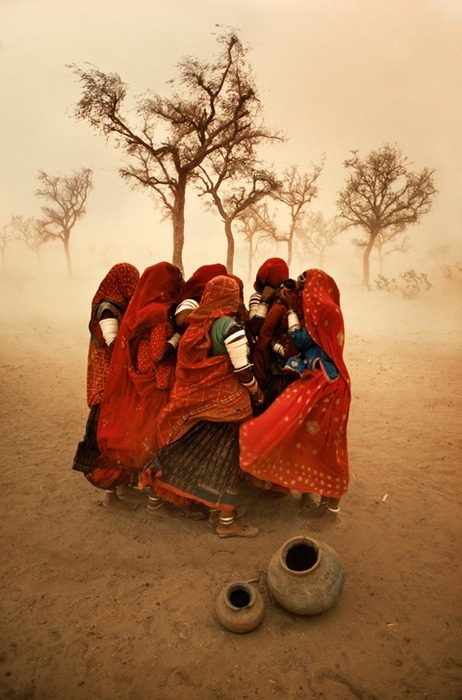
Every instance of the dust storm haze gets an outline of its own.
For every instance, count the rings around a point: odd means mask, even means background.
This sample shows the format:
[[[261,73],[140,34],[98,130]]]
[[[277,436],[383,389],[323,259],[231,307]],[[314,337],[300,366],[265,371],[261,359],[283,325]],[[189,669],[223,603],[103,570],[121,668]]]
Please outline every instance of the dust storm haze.
[[[293,0],[283,5],[277,1],[189,2],[111,2],[1,1],[0,53],[3,106],[0,115],[0,127],[4,137],[0,167],[2,190],[2,227],[8,224],[13,215],[38,216],[42,202],[35,197],[38,171],[66,175],[83,167],[92,168],[94,188],[87,199],[86,214],[76,225],[70,240],[75,284],[82,280],[82,294],[96,285],[112,264],[125,259],[141,268],[171,256],[171,226],[163,220],[147,191],[133,191],[119,178],[118,169],[123,164],[121,151],[82,122],[76,122],[72,115],[81,90],[66,65],[91,63],[103,71],[118,73],[127,84],[128,104],[148,90],[168,95],[167,81],[177,76],[177,64],[186,54],[204,60],[215,57],[219,49],[215,38],[222,28],[237,27],[243,42],[251,47],[247,58],[254,71],[267,126],[285,132],[287,142],[267,149],[262,156],[280,170],[293,163],[306,170],[326,156],[317,197],[311,201],[310,211],[321,211],[328,219],[336,214],[336,199],[347,175],[342,162],[357,148],[363,156],[386,143],[397,144],[414,169],[435,168],[438,193],[430,213],[408,231],[413,248],[407,253],[388,256],[384,273],[388,276],[412,268],[430,274],[435,263],[435,246],[449,263],[461,258],[461,201],[458,188],[462,177],[461,150],[462,9],[458,1],[341,0]],[[202,263],[225,260],[225,233],[218,217],[204,211],[192,189],[187,197],[184,260],[186,276]],[[58,279],[66,270],[58,245],[44,245],[39,276],[34,254],[16,242],[6,247],[4,282],[18,274],[30,280]],[[361,264],[350,240],[359,233],[352,230],[341,235],[341,243],[327,251],[326,268],[342,282],[360,282]],[[245,245],[238,239],[235,270],[248,283]],[[266,255],[285,255],[284,245],[277,250],[262,247],[255,260],[253,273]],[[307,260],[294,258],[291,273],[317,264],[317,259]],[[372,279],[378,270],[372,265]]]
[[[62,242],[44,244],[40,258],[18,242],[7,243],[0,275],[1,308],[0,417],[1,436],[0,505],[3,560],[1,571],[0,696],[8,698],[134,700],[285,698],[452,700],[461,696],[460,597],[460,416],[462,412],[462,257],[460,184],[462,180],[462,2],[456,0],[123,0],[0,0],[1,233],[13,216],[39,216],[41,202],[34,196],[39,171],[67,176],[81,168],[92,168],[94,187],[69,242],[74,274],[68,277]],[[236,637],[220,630],[213,617],[214,595],[230,579],[262,582],[270,556],[291,536],[311,532],[292,495],[268,503],[247,493],[246,518],[261,529],[256,540],[219,540],[206,523],[177,518],[152,520],[143,506],[118,514],[101,507],[102,495],[70,467],[88,415],[85,397],[90,302],[100,282],[113,263],[128,261],[140,269],[172,257],[172,232],[146,191],[132,191],[120,178],[121,152],[71,115],[81,93],[66,65],[91,63],[104,72],[116,72],[127,85],[129,105],[148,90],[165,96],[179,60],[188,55],[206,61],[216,56],[219,27],[234,27],[250,49],[247,58],[255,73],[267,126],[284,131],[288,141],[261,154],[279,170],[293,163],[306,170],[326,157],[317,195],[308,210],[335,217],[337,195],[345,180],[344,160],[357,148],[363,156],[387,143],[397,145],[414,169],[435,168],[436,195],[431,211],[407,231],[411,248],[385,257],[382,275],[391,280],[410,270],[426,275],[432,287],[414,296],[362,287],[361,252],[351,244],[360,231],[345,231],[326,252],[324,268],[338,282],[345,321],[345,360],[353,382],[349,429],[350,486],[342,501],[339,525],[324,534],[343,562],[347,582],[335,608],[313,620],[284,613],[265,595],[266,617],[257,631]],[[218,218],[204,211],[191,189],[187,198],[184,261],[186,278],[202,263],[225,262],[225,234]],[[248,277],[246,245],[237,240],[234,272],[244,279],[248,301],[256,269],[268,256],[286,256],[286,247],[260,246]],[[320,263],[294,250],[291,277]],[[371,258],[371,282],[380,272],[375,252]]]

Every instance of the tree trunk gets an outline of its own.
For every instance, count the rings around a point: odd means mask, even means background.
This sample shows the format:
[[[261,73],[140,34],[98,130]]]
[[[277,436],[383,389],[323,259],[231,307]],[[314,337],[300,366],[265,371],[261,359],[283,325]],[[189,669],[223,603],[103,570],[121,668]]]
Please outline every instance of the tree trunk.
[[[179,173],[178,185],[175,194],[174,205],[172,211],[173,235],[173,245],[172,264],[177,267],[184,273],[182,256],[184,244],[185,205],[186,185],[186,175]]]
[[[363,261],[363,274],[362,285],[369,288],[370,267],[370,254],[373,248],[374,244],[375,237],[372,233],[367,244],[364,250]]]
[[[252,273],[253,253],[254,253],[253,248],[252,242],[253,240],[251,233],[250,235],[249,241],[248,260],[248,277],[247,281],[250,283],[252,280]]]
[[[69,234],[65,234],[63,241],[65,253],[67,270],[68,276],[71,277],[72,275],[72,265],[70,253],[69,241],[70,237]]]
[[[289,268],[289,270],[292,262],[293,248],[293,244],[292,237],[288,236],[290,237],[287,240],[287,261],[286,261]]]
[[[229,274],[233,274],[234,253],[235,249],[235,244],[233,235],[232,230],[232,220],[228,218],[225,222],[225,232],[227,240],[227,250],[226,267]]]

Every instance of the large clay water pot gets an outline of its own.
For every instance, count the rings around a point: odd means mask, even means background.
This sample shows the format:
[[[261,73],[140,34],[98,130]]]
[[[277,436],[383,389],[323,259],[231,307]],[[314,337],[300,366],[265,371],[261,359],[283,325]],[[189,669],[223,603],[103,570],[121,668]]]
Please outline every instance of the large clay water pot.
[[[236,581],[225,586],[218,595],[216,601],[216,612],[219,622],[227,629],[236,633],[245,633],[254,629],[259,625],[263,618],[265,610],[264,602],[259,590],[255,588],[246,582]]]
[[[333,605],[342,589],[344,581],[344,572],[339,558],[335,551],[325,543],[305,536],[296,536],[285,542],[275,553],[270,561],[267,572],[267,583],[271,594],[275,601],[291,612],[302,615],[314,615],[325,611]]]

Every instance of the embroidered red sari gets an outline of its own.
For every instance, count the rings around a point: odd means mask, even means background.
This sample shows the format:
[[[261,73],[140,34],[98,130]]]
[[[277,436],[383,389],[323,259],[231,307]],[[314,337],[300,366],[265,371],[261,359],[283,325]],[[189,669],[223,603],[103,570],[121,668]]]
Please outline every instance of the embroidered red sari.
[[[87,403],[90,408],[100,403],[106,381],[110,358],[110,351],[105,342],[99,324],[98,309],[103,302],[108,302],[120,312],[121,319],[133,294],[140,277],[139,271],[129,263],[118,263],[111,268],[100,284],[93,298],[91,305],[91,315],[89,326],[91,336],[88,351],[87,374]]]
[[[347,426],[351,394],[349,375],[343,358],[344,338],[344,323],[340,305],[340,295],[335,281],[321,270],[307,270],[303,295],[303,305],[306,328],[312,338],[332,359],[339,373],[336,379],[330,381],[319,362],[314,372],[306,372],[304,376],[287,387],[267,410],[260,416],[243,424],[240,429],[240,465],[243,470],[260,480],[299,492],[318,493],[334,498],[340,498],[348,489],[349,475],[347,440]]]
[[[232,512],[239,479],[237,424],[252,416],[251,402],[247,391],[236,377],[228,354],[213,355],[210,331],[214,321],[222,316],[235,314],[241,301],[238,283],[230,277],[218,276],[207,284],[200,305],[189,317],[189,325],[179,345],[175,385],[168,404],[159,418],[158,441],[163,448],[155,457],[148,471],[154,475],[154,489],[158,495],[172,502],[187,504],[195,501]]]
[[[102,401],[97,433],[98,445],[101,453],[95,470],[85,476],[96,486],[107,489],[120,484],[130,483],[134,472],[138,472],[158,448],[157,435],[157,421],[160,411],[167,403],[174,380],[175,366],[175,357],[171,356],[158,365],[156,361],[164,349],[165,342],[175,333],[169,318],[169,309],[177,303],[182,287],[181,271],[170,263],[164,262],[147,268],[141,277],[117,336]]]
[[[211,355],[211,345],[210,330],[214,321],[222,316],[236,313],[240,300],[239,288],[235,280],[227,276],[217,276],[207,284],[200,305],[189,317],[189,325],[179,344],[175,386],[171,392],[170,403],[159,418],[158,431],[159,446],[163,446],[181,437],[198,421],[240,422],[252,416],[249,394],[236,377],[229,359],[228,355]]]

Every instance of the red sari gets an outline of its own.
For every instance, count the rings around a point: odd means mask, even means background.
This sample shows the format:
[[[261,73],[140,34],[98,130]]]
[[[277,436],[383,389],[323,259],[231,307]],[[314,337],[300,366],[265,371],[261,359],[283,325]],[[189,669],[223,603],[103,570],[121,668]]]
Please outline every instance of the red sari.
[[[215,277],[221,275],[227,275],[226,267],[222,264],[219,263],[215,264],[210,264],[199,267],[184,284],[180,298],[180,302],[191,298],[200,301],[206,284]]]
[[[98,445],[101,453],[95,470],[85,476],[96,486],[106,489],[131,482],[132,478],[151,457],[158,448],[156,433],[158,415],[168,401],[175,374],[175,357],[171,356],[159,364],[155,364],[164,349],[165,343],[175,332],[169,318],[169,310],[177,303],[182,287],[181,271],[170,263],[164,262],[147,268],[141,277],[117,336],[102,401],[97,433]]]
[[[91,336],[88,351],[87,376],[87,403],[90,408],[100,403],[106,381],[110,358],[110,351],[105,342],[99,325],[98,310],[102,303],[108,302],[115,307],[122,317],[133,294],[140,277],[139,271],[129,263],[118,263],[111,268],[100,284],[93,298],[91,305],[91,315],[89,326]]]
[[[168,404],[159,418],[158,431],[158,444],[165,447],[155,457],[148,469],[155,477],[155,491],[160,496],[174,503],[200,502],[210,507],[232,510],[239,477],[237,424],[252,416],[251,404],[248,392],[237,378],[227,353],[213,355],[210,333],[213,322],[222,316],[236,314],[240,300],[239,285],[228,276],[217,276],[206,285],[200,305],[189,317],[189,325],[179,345],[175,385]]]
[[[223,355],[211,355],[211,346],[210,330],[213,323],[219,317],[236,313],[240,299],[239,287],[233,278],[223,275],[214,278],[206,287],[200,305],[189,317],[189,325],[183,336],[179,345],[175,385],[170,398],[170,403],[159,418],[158,431],[158,439],[160,447],[166,445],[182,436],[199,421],[240,422],[252,416],[249,394],[236,377],[227,354]]]
[[[307,270],[303,295],[303,305],[306,328],[312,338],[332,359],[339,373],[336,379],[330,380],[320,365],[289,386],[262,415],[243,424],[240,429],[240,465],[243,470],[260,480],[302,493],[318,493],[334,498],[340,498],[348,489],[349,475],[347,444],[347,425],[351,395],[349,374],[343,359],[344,337],[344,324],[338,288],[334,280],[321,270]]]

